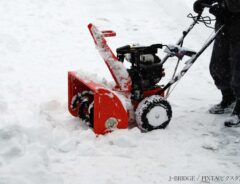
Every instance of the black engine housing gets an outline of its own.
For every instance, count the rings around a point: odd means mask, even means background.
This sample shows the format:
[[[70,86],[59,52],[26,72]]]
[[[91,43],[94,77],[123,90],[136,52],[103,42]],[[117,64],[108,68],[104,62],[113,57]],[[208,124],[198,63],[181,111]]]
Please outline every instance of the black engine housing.
[[[157,44],[145,47],[141,46],[134,46],[132,47],[129,45],[124,46],[117,49],[117,56],[119,61],[124,62],[125,59],[131,63],[131,67],[128,71],[132,81],[132,98],[136,99],[140,99],[144,90],[147,90],[154,89],[158,83],[164,75],[164,71],[160,58],[156,55],[158,50],[158,48],[162,48],[162,44]]]

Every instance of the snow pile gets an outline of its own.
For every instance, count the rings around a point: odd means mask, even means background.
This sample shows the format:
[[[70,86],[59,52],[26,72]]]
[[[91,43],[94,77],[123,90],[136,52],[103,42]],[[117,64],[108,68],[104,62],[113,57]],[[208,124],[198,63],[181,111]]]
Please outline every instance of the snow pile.
[[[87,82],[93,81],[94,82],[101,85],[102,86],[106,88],[107,88],[111,89],[114,88],[116,84],[112,81],[108,81],[105,77],[102,77],[95,73],[87,73],[87,72],[83,70],[80,70],[76,71],[76,73],[79,77]]]
[[[108,0],[16,0],[0,1],[0,139],[0,184],[76,184],[83,183],[91,184],[150,183],[168,183],[170,176],[202,176],[211,175],[216,176],[239,175],[240,162],[239,137],[240,129],[226,129],[223,125],[223,120],[227,115],[214,116],[207,113],[208,108],[219,100],[220,96],[215,88],[208,72],[208,67],[211,49],[204,53],[185,76],[174,90],[169,99],[173,112],[173,117],[166,130],[159,130],[148,133],[142,133],[137,127],[116,131],[105,136],[96,137],[92,131],[82,122],[70,115],[67,108],[67,71],[75,71],[80,69],[88,73],[93,73],[105,78],[109,81],[112,77],[102,59],[96,51],[90,34],[87,28],[88,23],[92,22],[101,29],[114,29],[117,33],[117,38],[107,40],[111,48],[117,48],[126,44],[137,43],[144,45],[150,45],[154,43],[175,43],[182,32],[192,22],[185,16],[191,11],[192,1],[188,0],[155,0],[120,0],[116,1]],[[185,47],[197,50],[212,31],[199,24],[187,38]],[[168,80],[175,63],[171,60],[164,65],[167,75],[164,80]],[[178,184],[178,180],[169,183]]]
[[[62,183],[62,181],[57,174],[52,173],[49,166],[48,145],[51,140],[43,134],[50,133],[46,126],[38,129],[28,128],[24,128],[17,125],[12,125],[10,126],[6,126],[0,130],[0,144],[1,148],[0,155],[0,184],[13,184],[18,183],[22,184],[31,183],[49,183],[47,184],[56,183]],[[38,140],[42,140],[43,144]]]

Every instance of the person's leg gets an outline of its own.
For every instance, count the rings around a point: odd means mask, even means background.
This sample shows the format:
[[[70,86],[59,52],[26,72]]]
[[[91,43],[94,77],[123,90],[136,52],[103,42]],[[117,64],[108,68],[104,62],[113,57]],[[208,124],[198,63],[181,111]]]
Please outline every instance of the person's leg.
[[[239,125],[240,127],[240,18],[235,21],[234,21],[229,30],[230,36],[230,51],[229,56],[230,54],[231,69],[231,73],[232,75],[231,80],[231,84],[232,88],[237,100],[236,99],[236,104],[234,109],[232,113],[232,117],[228,120],[225,121],[225,125],[228,126],[234,126]]]
[[[211,60],[210,65],[210,73],[214,81],[217,88],[221,90],[231,89],[231,83],[230,85],[231,77],[231,70],[229,58],[229,50],[230,48],[228,35],[226,33],[226,29],[216,37],[213,48]],[[216,26],[216,30],[218,27],[219,26]]]
[[[226,33],[226,30],[225,30],[217,36],[213,47],[212,55],[210,65],[210,73],[215,83],[216,87],[220,90],[221,90],[222,96],[222,101],[218,104],[209,109],[209,112],[213,114],[218,114],[229,113],[231,112],[233,108],[233,104],[235,101],[235,97],[231,88],[231,69],[229,57],[229,51],[230,47],[229,43],[229,39]],[[216,26],[217,30],[218,26]]]
[[[240,39],[239,37],[239,42],[231,44],[230,51],[231,56],[230,58],[232,65],[232,74],[231,85],[235,95],[238,98],[236,99],[240,99]]]

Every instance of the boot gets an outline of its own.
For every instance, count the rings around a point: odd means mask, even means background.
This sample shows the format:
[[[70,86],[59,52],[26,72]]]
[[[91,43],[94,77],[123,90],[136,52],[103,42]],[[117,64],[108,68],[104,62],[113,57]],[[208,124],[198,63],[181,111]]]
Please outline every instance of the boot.
[[[240,100],[239,98],[236,102],[236,104],[234,108],[233,112],[230,118],[227,119],[224,123],[225,126],[228,127],[240,127]]]
[[[209,109],[209,113],[214,114],[219,114],[230,113],[232,112],[235,105],[235,96],[232,91],[231,89],[227,89],[229,90],[224,90],[220,91],[222,92],[222,101],[220,103],[215,105]]]

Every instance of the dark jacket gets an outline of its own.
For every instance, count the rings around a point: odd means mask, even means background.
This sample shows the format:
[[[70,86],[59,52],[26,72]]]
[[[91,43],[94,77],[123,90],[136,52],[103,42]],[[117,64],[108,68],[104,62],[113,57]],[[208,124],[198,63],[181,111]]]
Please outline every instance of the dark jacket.
[[[235,13],[240,13],[240,0],[225,0],[225,1],[230,12]]]

